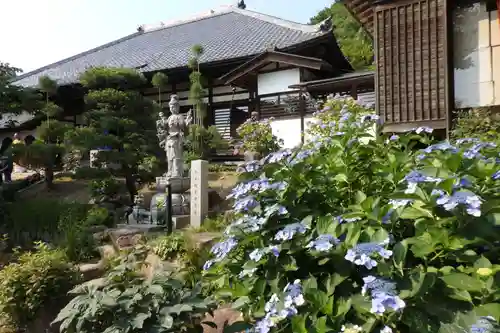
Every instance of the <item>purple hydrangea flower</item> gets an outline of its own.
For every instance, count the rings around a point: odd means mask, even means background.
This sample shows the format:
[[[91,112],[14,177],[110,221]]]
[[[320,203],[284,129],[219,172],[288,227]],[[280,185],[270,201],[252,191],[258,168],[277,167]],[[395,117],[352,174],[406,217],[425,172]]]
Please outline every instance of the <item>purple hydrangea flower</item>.
[[[454,146],[452,145],[448,142],[442,142],[440,143],[439,143],[429,146],[423,150],[426,153],[431,153],[434,151],[447,151],[456,152],[459,150]]]
[[[204,265],[204,269],[206,270],[210,268],[215,262],[218,262],[224,259],[228,254],[230,252],[236,247],[238,243],[236,239],[234,237],[230,237],[220,242],[215,244],[212,248],[210,252],[215,258],[207,261]]]
[[[278,257],[280,252],[277,246],[269,246],[269,247],[258,249],[256,249],[249,254],[250,259],[256,262],[260,261],[265,254],[271,253],[276,257]]]
[[[492,179],[495,180],[499,180],[500,178],[500,171],[496,171],[492,176]]]
[[[363,278],[364,284],[362,288],[362,296],[369,292],[372,298],[372,305],[371,312],[377,314],[382,314],[389,308],[394,311],[398,311],[402,310],[405,306],[405,302],[398,296],[397,297],[396,286],[394,282],[383,279],[377,278],[373,276],[370,276]]]
[[[297,232],[298,233],[303,234],[307,232],[308,227],[302,223],[298,222],[299,223],[288,224],[290,225],[285,226],[282,230],[278,231],[275,237],[275,240],[280,240],[284,241],[291,240]]]
[[[287,284],[287,285],[284,290],[286,294],[285,298],[284,305],[287,308],[293,306],[293,305],[298,306],[302,306],[305,302],[302,292],[302,288],[300,280],[296,279],[293,284]]]
[[[252,196],[247,196],[249,197],[242,198],[234,202],[233,207],[233,209],[237,212],[247,212],[258,206],[258,203],[256,199]]]
[[[490,316],[481,316],[470,328],[470,333],[491,333],[498,332],[499,328],[500,328],[497,322],[494,317]]]
[[[255,216],[244,215],[236,220],[232,223],[225,229],[224,234],[228,236],[232,234],[234,229],[238,229],[244,232],[256,232],[262,229],[262,226],[267,222],[266,218]]]
[[[254,274],[257,270],[257,268],[251,268],[249,269],[244,269],[239,273],[238,277],[241,279],[241,278],[250,277],[254,275]]]
[[[476,143],[480,142],[480,140],[476,138],[460,138],[462,139],[458,139],[455,141],[457,145],[459,145],[471,143]]]
[[[384,249],[384,246],[390,243],[390,239],[387,239],[381,243],[361,243],[348,250],[346,256],[345,254],[345,259],[353,263],[358,266],[364,266],[368,269],[372,269],[372,268],[377,266],[377,261],[373,258],[378,256],[388,260],[392,255],[392,251]]]
[[[312,241],[305,247],[310,248],[311,248],[317,251],[322,252],[326,252],[328,251],[340,243],[340,240],[331,235],[327,234],[322,234],[324,235],[319,235],[316,239]]]
[[[277,214],[278,215],[284,215],[288,214],[288,212],[287,208],[283,206],[278,204],[274,204],[274,205],[266,207],[264,210],[265,216],[269,217],[270,216]]]
[[[415,131],[417,134],[426,133],[431,134],[433,131],[433,129],[429,127],[425,126],[421,126],[423,127],[419,127],[415,129]]]
[[[475,194],[469,191],[460,191],[456,192],[450,196],[446,194],[437,199],[436,203],[441,206],[447,211],[451,211],[460,205],[465,206],[467,213],[470,215],[478,217],[481,216],[481,211],[480,209],[482,202],[481,198]]]
[[[339,216],[336,218],[339,223],[350,223],[355,222],[361,220],[361,218],[360,217],[344,218],[341,216]]]
[[[414,194],[419,183],[439,183],[443,180],[440,178],[427,176],[418,171],[412,171],[402,180],[407,182],[407,188],[405,191],[406,194]]]
[[[265,303],[264,309],[266,313],[265,317],[257,322],[254,328],[256,333],[268,333],[272,327],[273,327],[279,322],[287,318],[290,318],[298,313],[296,306],[302,306],[305,302],[302,293],[302,288],[299,280],[295,280],[293,284],[289,284],[286,286],[284,291],[285,295],[284,301],[280,307],[280,298],[275,294],[272,295],[269,301]]]
[[[387,326],[384,326],[380,332],[381,333],[391,333],[393,332],[391,328]]]
[[[283,161],[294,153],[293,152],[291,149],[285,149],[275,152],[271,153],[263,159],[267,163],[279,163]]]
[[[389,202],[389,204],[394,208],[392,209],[397,209],[403,207],[405,207],[410,204],[414,202],[413,201],[412,199],[391,199]]]
[[[391,141],[395,141],[399,139],[399,136],[395,134],[394,134],[388,139]]]
[[[236,187],[235,186],[227,198],[236,200],[247,197],[252,193],[258,193],[260,194],[270,190],[275,191],[279,191],[283,190],[287,187],[287,183],[283,182],[272,182],[268,179],[258,179],[238,184]]]

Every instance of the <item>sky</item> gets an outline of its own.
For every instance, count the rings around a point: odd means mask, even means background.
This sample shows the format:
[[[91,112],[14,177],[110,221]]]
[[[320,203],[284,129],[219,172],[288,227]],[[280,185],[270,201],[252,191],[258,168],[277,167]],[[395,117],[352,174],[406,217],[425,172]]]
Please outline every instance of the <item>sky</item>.
[[[136,32],[137,27],[142,24],[153,24],[184,19],[226,5],[236,4],[237,0],[2,0],[0,26],[0,62],[6,62],[27,72]],[[318,11],[331,4],[333,0],[246,0],[247,9],[306,24]]]

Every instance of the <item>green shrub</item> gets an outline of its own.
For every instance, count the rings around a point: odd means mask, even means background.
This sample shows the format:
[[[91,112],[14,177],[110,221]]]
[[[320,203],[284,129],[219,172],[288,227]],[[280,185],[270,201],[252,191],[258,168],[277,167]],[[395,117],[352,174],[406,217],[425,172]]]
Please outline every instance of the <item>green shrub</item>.
[[[184,234],[181,232],[175,232],[171,234],[163,236],[158,238],[153,241],[152,246],[153,252],[163,260],[168,260],[180,256],[185,253],[186,249],[186,240]]]
[[[91,181],[90,186],[89,184],[91,196],[93,198],[109,197],[113,197],[117,195],[122,187],[120,182],[114,178],[109,177],[109,178],[100,179]]]
[[[111,174],[109,170],[104,169],[100,169],[88,167],[80,167],[75,170],[74,178],[77,179],[94,180],[99,179],[103,179],[111,177]]]
[[[275,136],[272,131],[271,123],[272,119],[268,119],[261,121],[252,121],[249,119],[238,128],[237,131],[239,137],[242,141],[240,148],[239,146],[240,153],[247,152],[255,152],[263,156],[280,149],[283,144],[283,141]]]
[[[105,226],[110,228],[114,226],[114,219],[112,215],[109,210],[103,207],[94,206],[87,212],[86,219],[86,225],[90,226]]]
[[[204,219],[202,225],[198,228],[195,230],[198,232],[219,232],[224,230],[230,223],[233,217],[232,215],[227,215],[227,213],[225,214],[220,214],[214,217],[211,217]]]
[[[122,263],[111,270],[106,277],[102,286],[79,286],[72,291],[73,298],[59,314],[54,322],[61,323],[61,332],[65,333],[108,332],[124,333],[147,332],[188,332],[201,331],[201,321],[207,311],[213,309],[215,305],[211,300],[200,297],[200,288],[187,288],[182,281],[157,272],[152,279],[148,279],[138,274],[138,270],[144,265],[145,250],[140,253],[132,252]]]
[[[29,247],[36,241],[54,242],[60,238],[59,221],[64,216],[71,210],[72,212],[72,217],[78,221],[84,220],[90,206],[84,204],[67,202],[55,199],[48,199],[38,198],[36,199],[17,201],[6,204],[7,216],[4,217],[4,223],[0,226],[1,230],[0,233],[8,234],[12,246]]]
[[[498,112],[498,107],[494,107],[490,108],[484,108],[474,109],[458,112],[451,135],[455,138],[466,138],[471,137],[485,139],[485,140],[500,141],[500,115]]]
[[[34,320],[41,309],[56,304],[66,297],[67,292],[78,282],[80,277],[76,269],[68,261],[62,250],[52,249],[42,243],[38,243],[34,252],[23,253],[16,263],[11,263],[4,267],[0,272],[0,313],[6,323],[23,330]]]
[[[246,180],[233,189],[234,209],[241,216],[230,225],[223,239],[212,248],[212,258],[205,265],[207,279],[221,282],[220,295],[230,294],[234,307],[241,309],[256,332],[476,332],[497,332],[500,315],[500,247],[500,176],[499,149],[492,143],[469,138],[433,144],[420,151],[411,148],[413,141],[431,145],[427,136],[431,129],[423,127],[399,136],[384,137],[376,125],[378,117],[347,100],[333,99],[316,115],[320,122],[311,129],[312,141],[297,150],[282,150],[265,158],[266,164],[252,163],[247,166]]]
[[[198,156],[202,159],[208,159],[212,150],[227,149],[229,148],[229,143],[221,135],[216,127],[217,126],[212,126],[206,127],[195,124],[189,126],[188,136],[186,136],[185,141],[186,151],[190,152],[192,156]]]
[[[72,206],[60,217],[58,225],[59,237],[57,244],[59,246],[63,249],[68,259],[73,262],[84,262],[98,256],[97,245],[92,233],[89,227],[96,225],[103,225],[98,223],[103,223],[104,221],[97,218],[102,218],[95,213],[104,214],[99,208],[94,208],[88,211],[86,216],[82,217],[79,206]]]

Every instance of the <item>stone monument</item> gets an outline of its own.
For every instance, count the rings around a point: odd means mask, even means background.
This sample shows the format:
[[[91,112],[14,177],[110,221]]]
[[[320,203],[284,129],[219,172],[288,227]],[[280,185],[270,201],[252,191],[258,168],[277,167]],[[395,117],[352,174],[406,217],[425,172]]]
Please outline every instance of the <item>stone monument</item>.
[[[200,227],[208,212],[208,189],[208,162],[204,160],[196,160],[191,162],[191,188],[190,192],[191,196],[191,204],[190,225],[193,227]]]

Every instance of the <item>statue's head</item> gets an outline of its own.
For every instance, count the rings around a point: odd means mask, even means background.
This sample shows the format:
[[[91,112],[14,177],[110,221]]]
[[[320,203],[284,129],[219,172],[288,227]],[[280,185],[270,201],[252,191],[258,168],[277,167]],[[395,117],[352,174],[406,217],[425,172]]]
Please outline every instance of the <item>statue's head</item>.
[[[164,118],[164,113],[163,112],[159,112],[159,118],[161,118],[159,119]]]
[[[171,95],[171,98],[169,104],[170,112],[173,114],[179,114],[179,101],[178,96],[174,94],[175,95]]]

